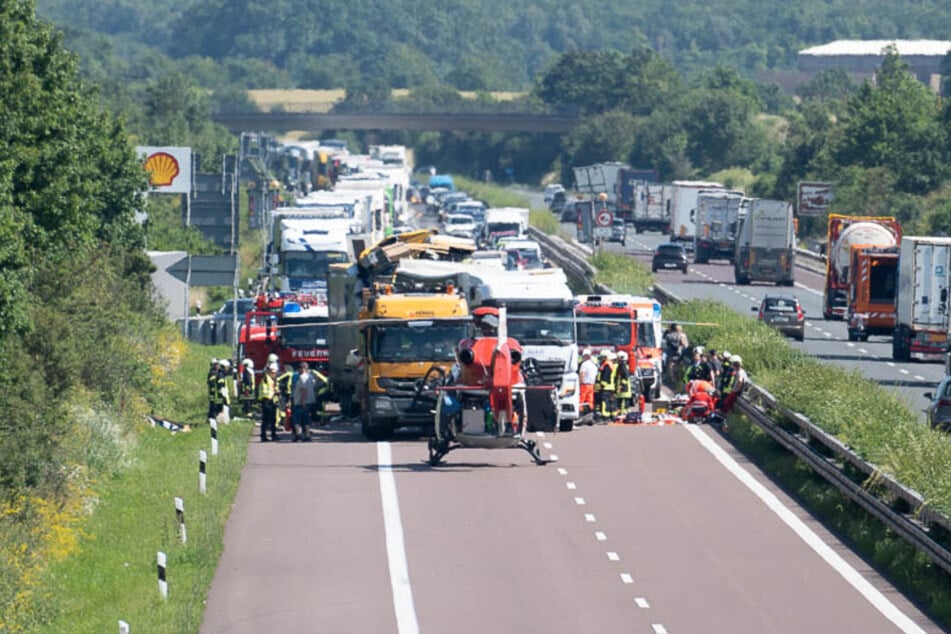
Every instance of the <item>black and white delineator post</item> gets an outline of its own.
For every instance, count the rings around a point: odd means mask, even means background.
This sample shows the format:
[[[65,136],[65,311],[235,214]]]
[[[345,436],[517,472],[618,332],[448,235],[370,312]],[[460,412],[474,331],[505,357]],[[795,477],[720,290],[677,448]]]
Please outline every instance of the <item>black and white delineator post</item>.
[[[183,544],[187,542],[187,536],[184,512],[184,504],[182,498],[177,497],[173,499],[175,503],[177,521],[178,521],[180,529],[180,539]]]
[[[203,450],[199,450],[199,489],[201,494],[206,494],[206,473],[207,453]]]
[[[211,455],[218,455],[218,427],[216,421],[212,420],[210,423],[211,445]]]
[[[118,621],[119,634],[130,634],[130,627],[128,623],[122,620]]]
[[[166,570],[166,555],[163,551],[158,551],[157,556],[157,561],[158,583],[160,593],[163,599],[167,601],[168,597],[168,588]]]

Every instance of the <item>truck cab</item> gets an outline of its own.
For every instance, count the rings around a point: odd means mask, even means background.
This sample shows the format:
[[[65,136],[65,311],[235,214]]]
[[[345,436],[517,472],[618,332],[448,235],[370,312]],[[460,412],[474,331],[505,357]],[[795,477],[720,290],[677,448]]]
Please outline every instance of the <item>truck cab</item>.
[[[296,293],[275,294],[258,296],[255,301],[255,309],[246,313],[239,337],[239,357],[252,359],[258,377],[264,372],[269,354],[276,354],[281,365],[295,365],[305,360],[312,367],[325,374],[328,370],[329,352],[327,337],[328,308],[325,296]]]
[[[872,245],[852,245],[850,254],[848,300],[846,316],[848,327],[848,337],[850,341],[866,341],[870,335],[893,335],[896,322],[896,302],[899,246],[884,247]]]
[[[636,379],[646,402],[660,397],[662,374],[662,347],[661,305],[651,298],[626,295],[585,295],[577,297],[574,311],[576,322],[578,346],[596,351],[607,349],[614,351],[624,350],[628,355],[631,378]]]
[[[377,282],[363,283],[354,266],[336,265],[331,270],[329,281],[329,299],[331,322],[328,331],[330,357],[329,376],[333,393],[345,415],[360,415],[362,432],[368,439],[386,438],[401,427],[433,427],[433,414],[429,407],[420,407],[415,398],[418,382],[433,374],[448,376],[455,362],[456,345],[468,335],[468,304],[465,298],[449,286],[440,291],[420,292],[405,286]]]

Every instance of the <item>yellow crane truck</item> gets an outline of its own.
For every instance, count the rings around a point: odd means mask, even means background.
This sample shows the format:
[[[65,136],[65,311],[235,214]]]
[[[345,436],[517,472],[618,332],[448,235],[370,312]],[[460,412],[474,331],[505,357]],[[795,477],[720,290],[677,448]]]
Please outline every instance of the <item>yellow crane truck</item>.
[[[448,375],[455,361],[456,346],[467,334],[469,310],[466,300],[449,285],[445,289],[422,292],[362,276],[356,265],[332,264],[328,280],[329,308],[329,377],[333,392],[345,416],[360,416],[362,433],[372,441],[387,437],[399,428],[421,427],[425,433],[431,433],[434,421],[431,405],[417,399],[422,382]]]

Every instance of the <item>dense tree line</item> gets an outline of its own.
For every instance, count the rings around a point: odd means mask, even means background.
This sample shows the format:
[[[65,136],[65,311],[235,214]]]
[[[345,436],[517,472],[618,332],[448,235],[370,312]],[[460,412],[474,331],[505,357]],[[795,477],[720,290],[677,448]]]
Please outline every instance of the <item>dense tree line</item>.
[[[63,509],[82,508],[90,483],[117,466],[121,447],[143,423],[174,335],[151,295],[151,264],[144,252],[145,234],[133,215],[144,205],[141,193],[148,182],[120,115],[101,109],[97,95],[78,79],[77,60],[64,49],[62,35],[35,19],[31,2],[0,0],[0,270],[0,527],[0,630],[13,631],[30,611],[32,586],[54,550],[64,552],[56,537]]]
[[[837,39],[923,38],[942,39],[951,31],[951,14],[940,0],[856,3],[845,0],[806,0],[790,3],[743,0],[723,2],[644,0],[635,4],[592,0],[569,4],[552,0],[513,0],[503,3],[480,0],[443,0],[437,3],[402,0],[267,0],[191,0],[176,3],[166,0],[113,0],[107,3],[82,0],[39,0],[39,12],[74,32],[107,33],[128,65],[161,61],[155,53],[176,59],[207,58],[222,63],[231,82],[259,82],[256,87],[338,88],[354,86],[368,77],[380,77],[387,86],[411,88],[441,82],[463,90],[514,90],[530,88],[535,77],[565,52],[608,49],[627,51],[643,45],[655,50],[689,78],[721,63],[738,69],[746,77],[760,70],[793,68],[799,49]]]

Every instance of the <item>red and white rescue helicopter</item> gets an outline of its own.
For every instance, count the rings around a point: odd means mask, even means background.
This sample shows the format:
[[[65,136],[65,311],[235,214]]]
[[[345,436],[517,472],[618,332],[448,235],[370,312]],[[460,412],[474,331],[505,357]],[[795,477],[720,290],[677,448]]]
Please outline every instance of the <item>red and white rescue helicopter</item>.
[[[554,386],[527,386],[521,368],[521,345],[507,335],[505,307],[483,307],[473,311],[473,321],[481,333],[460,343],[457,368],[450,377],[442,377],[435,373],[423,380],[422,388],[429,391],[435,399],[435,432],[429,441],[429,464],[436,467],[449,452],[463,448],[502,449],[513,448],[528,452],[536,464],[542,465],[552,461],[541,457],[536,442],[525,437],[528,424],[527,393],[533,390],[547,391],[553,402],[558,403]]]

